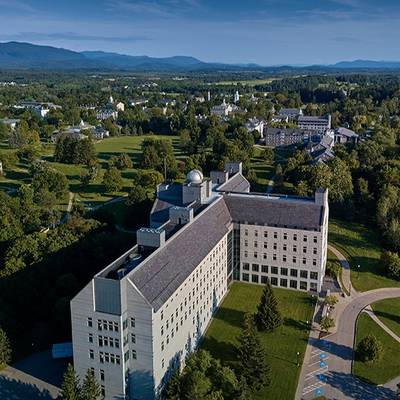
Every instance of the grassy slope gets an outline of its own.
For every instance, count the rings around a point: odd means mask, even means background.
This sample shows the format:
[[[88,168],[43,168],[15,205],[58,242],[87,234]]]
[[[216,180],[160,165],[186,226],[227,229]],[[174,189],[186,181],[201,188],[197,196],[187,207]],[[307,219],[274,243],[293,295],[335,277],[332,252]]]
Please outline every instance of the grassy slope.
[[[331,243],[346,256],[350,264],[351,270],[351,279],[353,287],[358,291],[365,291],[378,288],[387,287],[396,287],[400,286],[400,282],[391,279],[386,276],[380,262],[381,249],[377,232],[372,230],[364,225],[357,223],[352,223],[336,220],[330,220],[329,227],[329,242]],[[358,265],[361,265],[358,272]]]
[[[400,337],[400,298],[394,298],[390,299],[382,300],[378,302],[372,304],[372,307],[377,317],[390,329]]]
[[[327,254],[327,260],[337,265],[339,269],[338,279],[340,280],[340,285],[347,295],[349,295],[348,288],[347,288],[343,285],[342,276],[342,268],[339,260],[333,252],[328,249]]]
[[[373,334],[380,340],[383,346],[384,350],[383,354],[380,360],[373,363],[366,363],[356,360],[355,361],[353,367],[353,374],[366,382],[374,384],[383,384],[394,378],[400,374],[400,344],[396,341],[374,322],[369,316],[363,313],[359,317],[357,325],[356,345],[368,334]]]
[[[255,396],[255,399],[288,399],[293,400],[300,370],[297,366],[296,353],[300,352],[300,363],[302,362],[307,342],[309,331],[309,327],[306,322],[311,320],[314,306],[311,298],[305,293],[281,289],[273,289],[279,301],[281,311],[285,321],[284,325],[272,333],[264,333],[260,335],[271,370],[271,386],[263,389]],[[228,364],[233,366],[237,365],[237,338],[240,333],[245,312],[254,312],[259,301],[263,288],[262,286],[240,283],[234,283],[207,331],[202,347],[208,350],[216,357]]]

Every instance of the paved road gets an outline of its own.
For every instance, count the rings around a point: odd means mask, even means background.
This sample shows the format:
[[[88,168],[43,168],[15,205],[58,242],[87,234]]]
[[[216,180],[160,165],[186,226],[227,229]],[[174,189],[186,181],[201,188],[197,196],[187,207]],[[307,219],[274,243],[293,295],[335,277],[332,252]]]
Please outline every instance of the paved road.
[[[329,336],[323,340],[319,339],[315,331],[311,332],[306,355],[300,378],[296,399],[311,399],[319,395],[323,395],[329,399],[345,400],[349,399],[364,400],[381,400],[396,399],[395,392],[390,387],[369,385],[360,381],[352,375],[353,346],[357,318],[360,312],[371,303],[388,298],[400,297],[400,288],[386,288],[374,290],[359,294],[348,303],[337,322],[338,328],[336,333]]]

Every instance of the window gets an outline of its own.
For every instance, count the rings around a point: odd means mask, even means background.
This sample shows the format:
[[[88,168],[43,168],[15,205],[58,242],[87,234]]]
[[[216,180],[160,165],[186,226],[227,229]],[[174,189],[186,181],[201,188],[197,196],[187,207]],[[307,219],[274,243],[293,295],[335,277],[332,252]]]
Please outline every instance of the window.
[[[162,340],[161,345],[161,351],[164,351],[164,343]]]
[[[267,249],[268,248],[267,243],[268,242],[264,242],[264,244],[263,244],[265,249]]]
[[[281,275],[287,276],[288,274],[288,268],[281,268],[280,271]]]
[[[129,359],[129,351],[126,351],[124,355],[124,360],[126,363]]]
[[[297,252],[297,246],[295,245],[293,245],[293,252]]]
[[[248,229],[245,229],[244,233],[246,237],[247,235],[248,237]]]
[[[258,243],[256,240],[254,243],[254,247],[257,248],[258,247]]]
[[[264,238],[268,238],[268,232],[266,231],[264,231]]]
[[[132,350],[132,357],[133,359],[137,359],[137,354],[136,350]]]
[[[303,290],[307,290],[307,282],[303,281],[300,281],[300,289]]]
[[[132,343],[136,343],[136,335],[132,333],[131,336],[131,341]]]
[[[271,280],[271,284],[275,286],[279,285],[278,284],[278,279],[276,277],[272,277]]]
[[[244,257],[247,258],[248,256],[248,252],[246,251],[244,251]]]
[[[245,273],[243,273],[242,276],[242,280],[248,282],[249,282],[249,274]]]
[[[316,272],[310,272],[310,279],[314,280],[318,280],[318,273]]]
[[[276,261],[277,259],[277,255],[275,254],[273,254],[273,261]]]
[[[297,289],[297,281],[295,280],[290,280],[290,288]]]
[[[257,272],[259,272],[259,265],[257,264],[252,264],[252,271]]]
[[[297,234],[294,234],[293,236],[293,240],[296,241],[297,241]]]
[[[244,241],[244,246],[247,247],[248,245],[248,241],[246,238]]]
[[[275,266],[271,267],[271,273],[274,274],[278,274],[278,267],[273,267]]]
[[[88,339],[89,343],[93,343],[93,334],[89,333]]]
[[[258,237],[258,232],[256,229],[254,232],[255,237]]]
[[[313,291],[317,291],[317,283],[313,282],[310,282],[310,290]]]
[[[90,359],[94,359],[94,350],[90,349],[89,352],[89,357]]]
[[[317,236],[314,236],[313,238],[313,242],[316,243],[317,243]]]
[[[299,276],[298,275],[298,273],[297,269],[291,269],[290,272],[290,276],[295,277]]]
[[[267,253],[263,253],[263,259],[265,259],[266,261],[267,257]]]
[[[102,347],[103,345],[103,338],[104,337],[100,336],[98,338],[99,347]]]
[[[99,355],[100,363],[104,363],[104,353],[103,352],[99,352]]]
[[[87,325],[88,327],[92,327],[93,325],[93,321],[91,317],[88,317],[87,320]]]
[[[280,286],[283,287],[287,287],[287,279],[281,278],[280,281]]]
[[[266,276],[261,276],[261,282],[262,284],[266,284],[268,281],[268,277]]]
[[[161,312],[161,321],[162,321],[164,317],[163,314],[163,309]],[[186,299],[185,300],[186,302]]]
[[[105,380],[105,377],[104,370],[100,370],[100,380],[103,381]]]
[[[283,239],[286,240],[287,240],[287,233],[284,233],[283,235]]]
[[[99,320],[97,322],[98,331],[99,329],[101,332],[102,328],[102,322],[103,321]]]
[[[303,242],[307,242],[308,238],[305,234],[303,237]]]
[[[300,273],[300,277],[306,279],[308,278],[308,271],[304,270],[301,270]]]
[[[249,264],[247,263],[243,263],[243,270],[248,271],[249,271]]]
[[[305,246],[303,246],[303,253],[307,253],[307,247]]]
[[[287,251],[287,244],[283,244],[283,251]]]
[[[292,257],[292,261],[294,264],[298,261],[297,260],[296,256],[294,256]]]
[[[262,273],[268,273],[268,266],[266,265],[262,265]]]
[[[273,246],[273,250],[277,250],[277,243],[274,243]]]
[[[162,363],[161,364],[162,368],[164,368],[165,364],[164,358],[163,360],[162,358]]]
[[[126,318],[123,322],[123,330],[126,330],[128,327],[128,322]]]
[[[105,386],[103,385],[101,385],[101,396],[105,397]]]
[[[257,258],[258,257],[258,253],[256,252],[254,252],[254,258]]]
[[[313,266],[316,266],[317,262],[316,259],[313,259]]]
[[[277,239],[278,235],[277,232],[274,232],[274,239]]]
[[[305,265],[307,262],[306,258],[303,258],[302,261],[303,264]]]
[[[317,248],[313,248],[313,254],[316,255],[317,253]]]
[[[118,322],[114,322],[113,324],[114,328],[114,331],[117,332],[119,331],[119,326]]]
[[[131,327],[134,328],[135,328],[135,318],[133,317],[130,318]]]
[[[283,255],[282,257],[282,261],[285,262],[287,261],[286,255]]]
[[[252,282],[255,283],[259,283],[259,279],[258,275],[252,275]]]

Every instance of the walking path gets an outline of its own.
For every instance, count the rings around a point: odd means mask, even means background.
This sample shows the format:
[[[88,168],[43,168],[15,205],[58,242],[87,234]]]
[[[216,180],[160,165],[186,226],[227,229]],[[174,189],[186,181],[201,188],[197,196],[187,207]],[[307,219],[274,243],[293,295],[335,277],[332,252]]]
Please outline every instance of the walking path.
[[[274,185],[275,176],[273,176],[269,181],[268,183],[266,192],[267,194],[272,193]]]
[[[378,289],[360,293],[353,289],[351,284],[349,263],[343,255],[333,246],[329,245],[329,249],[337,256],[342,266],[342,277],[343,285],[350,289],[350,296],[340,298],[332,314],[335,320],[336,326],[335,331],[324,338],[319,338],[320,334],[319,320],[322,313],[323,299],[320,299],[317,305],[296,393],[296,399],[309,400],[319,396],[324,396],[329,399],[345,400],[349,399],[366,400],[383,400],[396,399],[396,387],[399,377],[381,386],[370,385],[361,381],[352,375],[353,350],[357,317],[366,307],[377,301],[400,296],[400,288],[390,288]],[[378,319],[378,324],[389,333],[389,329]],[[377,318],[371,310],[374,320]]]
[[[365,313],[369,315],[378,325],[398,342],[400,343],[400,337],[395,333],[380,320],[375,314],[370,304],[362,311]]]

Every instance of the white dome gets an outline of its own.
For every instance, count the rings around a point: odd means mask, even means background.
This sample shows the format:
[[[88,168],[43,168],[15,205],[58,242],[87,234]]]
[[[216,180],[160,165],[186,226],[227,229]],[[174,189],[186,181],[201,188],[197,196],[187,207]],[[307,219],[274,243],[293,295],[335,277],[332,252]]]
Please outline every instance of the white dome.
[[[194,169],[189,172],[186,177],[188,183],[200,184],[203,180],[203,176],[202,172],[196,169]]]

